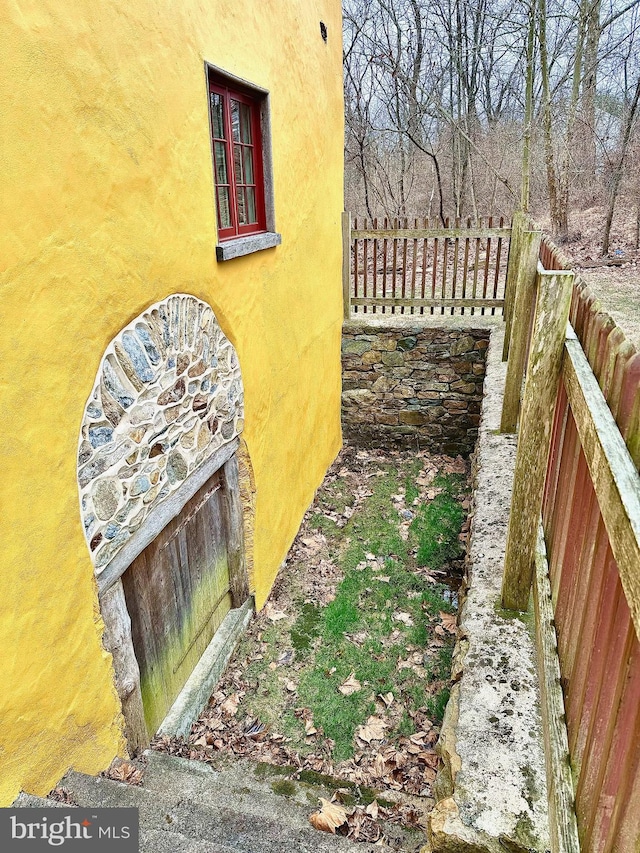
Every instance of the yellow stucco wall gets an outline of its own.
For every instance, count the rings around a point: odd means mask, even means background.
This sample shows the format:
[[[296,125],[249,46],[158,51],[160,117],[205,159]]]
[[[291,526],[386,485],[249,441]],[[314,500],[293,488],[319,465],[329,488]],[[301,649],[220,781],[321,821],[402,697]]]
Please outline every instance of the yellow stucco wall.
[[[209,303],[239,354],[246,394],[246,439],[256,478],[255,571],[257,604],[261,606],[323,473],[339,448],[340,238],[342,175],[341,22],[339,0],[180,0],[66,0],[8,0],[0,13],[4,66],[0,81],[0,279],[2,308],[0,433],[2,437],[0,680],[0,806],[9,804],[21,788],[43,795],[70,765],[86,773],[101,771],[124,745],[110,658],[101,648],[101,624],[92,567],[80,525],[76,481],[76,449],[83,408],[103,351],[117,332],[149,305],[175,292],[189,292]],[[215,263],[215,219],[204,66],[205,60],[270,91],[276,224],[284,243],[278,248],[221,264]],[[328,25],[328,45],[321,40],[319,20]]]

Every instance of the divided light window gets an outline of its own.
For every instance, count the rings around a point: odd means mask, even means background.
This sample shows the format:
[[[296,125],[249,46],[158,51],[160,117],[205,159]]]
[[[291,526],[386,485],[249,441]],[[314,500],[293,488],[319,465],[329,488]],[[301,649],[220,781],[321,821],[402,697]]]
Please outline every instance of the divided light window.
[[[229,87],[224,81],[209,78],[209,88],[218,228],[219,241],[266,231],[260,114],[260,98],[246,92]]]

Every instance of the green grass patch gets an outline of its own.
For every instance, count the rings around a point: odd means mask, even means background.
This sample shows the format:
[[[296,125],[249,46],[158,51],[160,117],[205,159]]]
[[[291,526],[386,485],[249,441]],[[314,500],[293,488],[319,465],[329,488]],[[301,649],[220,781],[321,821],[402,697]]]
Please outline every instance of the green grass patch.
[[[294,709],[309,708],[315,726],[334,742],[333,759],[340,762],[353,756],[356,730],[373,713],[383,713],[375,700],[392,692],[395,700],[386,716],[390,741],[415,733],[414,715],[419,711],[440,722],[446,704],[453,638],[447,637],[443,648],[430,646],[439,611],[451,612],[446,588],[433,583],[429,577],[415,571],[417,564],[439,569],[443,563],[460,555],[459,533],[465,513],[459,503],[465,492],[465,478],[450,474],[433,482],[440,491],[430,502],[414,508],[413,501],[420,495],[415,481],[423,466],[419,458],[406,464],[380,466],[384,474],[367,480],[373,493],[357,505],[348,489],[348,480],[340,478],[328,484],[319,496],[318,511],[311,517],[310,526],[332,538],[333,555],[343,575],[332,601],[322,608],[305,600],[292,626],[280,621],[265,629],[262,639],[270,647],[261,660],[250,663],[246,672],[253,691],[244,700],[246,710],[280,732],[303,754],[317,748],[313,739],[305,739],[304,721]],[[415,512],[407,540],[400,535],[400,518],[392,497],[404,491],[404,504]],[[296,653],[295,672],[269,666],[284,648],[293,647]],[[346,506],[356,506],[353,514],[342,529],[326,513],[342,512]],[[347,697],[338,690],[352,674],[362,687]],[[282,682],[290,675],[297,681],[297,694],[286,696]]]
[[[341,530],[333,519],[321,513],[314,513],[309,521],[309,525],[312,530],[316,530],[324,534],[329,539],[335,539],[340,535]]]
[[[391,692],[404,707],[401,720],[390,734],[396,736],[410,734],[415,730],[410,714],[433,703],[434,717],[444,700],[442,696],[428,698],[424,676],[410,667],[399,669],[399,664],[407,658],[407,647],[422,649],[429,639],[430,619],[440,611],[451,611],[443,589],[414,573],[408,543],[400,537],[398,513],[391,499],[404,484],[405,498],[412,500],[419,494],[414,480],[421,467],[414,463],[409,474],[391,466],[373,483],[373,493],[348,521],[344,533],[351,538],[338,559],[345,576],[337,589],[335,599],[321,611],[317,626],[319,639],[313,665],[302,674],[298,690],[300,701],[312,710],[315,726],[321,726],[326,736],[335,741],[334,758],[341,761],[353,755],[355,730],[375,711],[375,697]],[[430,538],[436,543],[431,558],[434,566],[460,550],[454,548],[464,513],[456,500],[458,485],[454,479],[440,483],[443,491],[436,499],[436,511],[426,512],[433,503],[419,509],[414,529],[422,547]],[[447,656],[439,656],[428,665],[428,676],[441,681]],[[353,674],[363,688],[349,696],[342,695],[338,689]],[[384,562],[366,560],[366,554],[384,558]],[[367,637],[356,642],[346,635]]]
[[[309,650],[319,633],[319,624],[321,616],[320,608],[311,603],[306,602],[302,605],[300,614],[296,620],[290,631],[291,643],[296,652],[301,653]]]
[[[465,513],[459,501],[462,490],[462,483],[457,475],[450,475],[436,479],[433,484],[441,487],[442,491],[430,502],[419,507],[410,529],[418,544],[416,558],[418,565],[436,569],[445,563],[460,556],[462,552],[459,536]]]

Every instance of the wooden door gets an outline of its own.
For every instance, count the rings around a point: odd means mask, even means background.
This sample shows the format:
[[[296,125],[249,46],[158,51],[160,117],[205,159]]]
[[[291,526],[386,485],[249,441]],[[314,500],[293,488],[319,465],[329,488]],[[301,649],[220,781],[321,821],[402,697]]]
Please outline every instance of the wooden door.
[[[230,608],[239,604],[237,578],[233,577],[238,561],[237,547],[242,531],[233,528],[241,524],[241,513],[237,512],[238,495],[229,491],[229,469],[235,473],[235,456],[203,485],[158,536],[134,561],[121,577],[131,624],[133,645],[140,670],[141,691],[146,722],[151,735],[156,731]]]

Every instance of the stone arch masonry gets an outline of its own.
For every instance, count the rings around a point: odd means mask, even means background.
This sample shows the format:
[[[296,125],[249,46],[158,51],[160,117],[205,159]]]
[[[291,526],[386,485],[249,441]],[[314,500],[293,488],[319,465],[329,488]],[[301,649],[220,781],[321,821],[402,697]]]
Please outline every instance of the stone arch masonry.
[[[191,295],[175,294],[149,308],[127,326],[111,341],[102,359],[93,388],[86,405],[80,433],[78,455],[78,479],[81,513],[85,535],[96,573],[100,575],[158,504],[177,491],[183,482],[224,445],[239,437],[244,425],[243,390],[238,358],[233,346],[224,335],[210,306]]]
[[[473,450],[477,439],[490,328],[458,325],[452,328],[444,318],[440,327],[433,327],[435,318],[429,317],[430,326],[402,319],[393,325],[389,318],[372,318],[344,324],[342,341],[342,423],[344,436],[362,446],[419,447],[446,454],[468,456]]]

